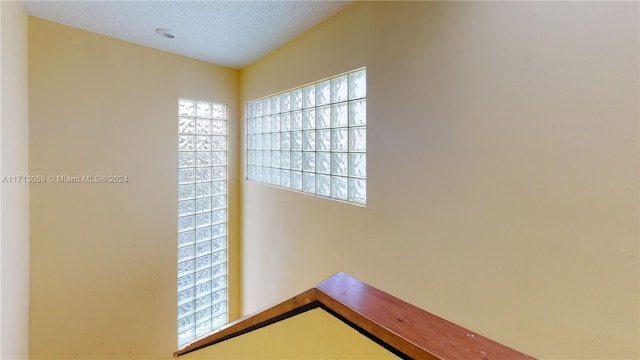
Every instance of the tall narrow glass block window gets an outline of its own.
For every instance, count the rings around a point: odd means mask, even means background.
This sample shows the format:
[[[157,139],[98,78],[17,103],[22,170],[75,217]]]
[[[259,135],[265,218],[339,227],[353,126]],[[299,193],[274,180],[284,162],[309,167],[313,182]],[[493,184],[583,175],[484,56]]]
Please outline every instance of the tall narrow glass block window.
[[[362,68],[354,71],[247,103],[247,179],[325,197],[362,204],[366,204],[366,69]]]
[[[227,105],[195,100],[179,99],[178,135],[178,217],[177,312],[178,346],[184,345],[215,330],[227,322],[227,213]]]

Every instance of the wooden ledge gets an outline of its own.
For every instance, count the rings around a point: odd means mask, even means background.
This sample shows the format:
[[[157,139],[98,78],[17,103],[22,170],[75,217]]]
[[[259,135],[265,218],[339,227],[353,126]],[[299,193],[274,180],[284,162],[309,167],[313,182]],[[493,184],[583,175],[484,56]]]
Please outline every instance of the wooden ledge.
[[[414,306],[342,273],[338,273],[313,288],[270,308],[234,321],[207,337],[197,341],[174,353],[174,356],[179,356],[249,332],[317,307],[323,308],[403,358],[435,360],[451,359],[460,360],[485,360],[494,359],[517,360],[534,358],[468,330]]]

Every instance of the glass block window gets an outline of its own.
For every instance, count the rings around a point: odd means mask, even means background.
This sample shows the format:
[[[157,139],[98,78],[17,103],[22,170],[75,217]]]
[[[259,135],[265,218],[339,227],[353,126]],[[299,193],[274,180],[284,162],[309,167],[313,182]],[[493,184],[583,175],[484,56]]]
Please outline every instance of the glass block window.
[[[362,68],[351,72],[250,102],[247,105],[247,179],[320,196],[362,204],[366,203],[366,70]]]
[[[178,136],[178,219],[177,310],[178,347],[184,345],[213,331],[227,323],[227,240],[226,236],[227,222],[227,111],[226,105],[202,101],[179,99]]]

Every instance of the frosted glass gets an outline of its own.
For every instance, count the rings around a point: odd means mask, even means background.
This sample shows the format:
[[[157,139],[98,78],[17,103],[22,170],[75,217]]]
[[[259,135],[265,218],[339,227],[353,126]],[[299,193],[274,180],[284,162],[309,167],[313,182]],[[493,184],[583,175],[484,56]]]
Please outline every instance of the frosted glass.
[[[290,169],[291,162],[290,159],[290,152],[288,151],[281,151],[280,154],[280,167],[283,169]]]
[[[343,177],[331,176],[331,196],[335,198],[346,200],[348,197],[348,178]]]
[[[180,135],[178,141],[179,141],[179,145],[178,150],[181,151],[193,151],[195,148],[195,137],[192,135]]]
[[[271,116],[264,116],[263,118],[262,127],[263,133],[267,133],[271,132]]]
[[[348,94],[348,82],[347,77],[348,76],[344,75],[331,80],[331,102],[339,102],[347,100]]]
[[[178,261],[182,261],[190,259],[193,259],[195,255],[195,245],[191,245],[189,246],[182,247],[178,249]]]
[[[355,177],[366,178],[366,154],[362,153],[353,153],[349,155],[350,160],[349,171],[349,175]]]
[[[366,181],[362,179],[355,179],[351,178],[349,181],[349,200],[356,202],[362,203],[366,203]]]
[[[316,172],[319,173],[330,174],[331,170],[331,154],[328,152],[320,152],[316,153]]]
[[[211,198],[212,200],[212,208],[215,209],[222,208],[226,208],[226,196],[224,195],[220,196],[215,196]]]
[[[341,104],[336,104],[332,105],[331,118],[331,127],[344,127],[348,126],[348,111],[346,102]]]
[[[331,173],[334,175],[341,175],[345,176],[348,175],[348,154],[332,153],[332,168]]]
[[[331,125],[331,106],[324,106],[322,107],[317,109],[316,112],[316,118],[315,125],[316,123],[316,128],[320,129],[323,128],[329,128]]]
[[[212,259],[210,254],[202,256],[196,258],[195,261],[195,269],[197,270],[201,270],[210,266],[212,262]]]
[[[291,171],[291,188],[297,190],[302,190],[302,173],[299,171]]]
[[[206,334],[212,330],[212,325],[211,321],[206,321],[202,323],[197,325],[196,327],[195,334],[196,332],[196,337],[200,337]]]
[[[178,268],[177,270],[178,276],[181,276],[194,271],[194,260],[187,260],[189,261],[185,261],[178,264]]]
[[[195,201],[193,200],[186,200],[184,201],[179,201],[178,206],[178,216],[194,214],[195,210]]]
[[[216,290],[221,288],[226,287],[226,276],[220,276],[222,277],[214,278],[212,281],[212,290]]]
[[[197,243],[196,246],[196,256],[199,256],[210,253],[211,251],[211,242],[209,241],[202,241],[204,242]]]
[[[270,98],[266,98],[262,100],[262,114],[263,116],[270,115],[271,113],[271,100]]]
[[[269,133],[264,133],[262,136],[262,149],[265,150],[270,150],[272,146],[271,141],[271,134]]]
[[[195,181],[198,182],[211,181],[212,176],[211,172],[211,168],[207,167],[203,168],[196,168],[195,171]]]
[[[187,315],[190,315],[194,313],[195,309],[195,304],[193,301],[189,301],[182,305],[178,306],[178,318],[181,318]]]
[[[262,154],[262,165],[266,167],[270,167],[271,165],[271,155],[270,151],[263,151]]]
[[[302,153],[297,151],[292,151],[291,154],[291,169],[294,170],[301,170],[302,168]]]
[[[184,169],[179,169],[178,172],[178,180],[180,184],[186,183],[190,183],[194,182],[195,177],[194,170],[193,168],[186,168]]]
[[[291,110],[295,110],[303,108],[302,107],[302,89],[296,89],[291,91]]]
[[[196,113],[197,117],[201,118],[205,118],[207,119],[211,118],[212,111],[210,102],[206,102],[198,101],[197,104],[197,109]]]
[[[196,227],[200,227],[210,225],[212,224],[211,219],[211,214],[210,212],[206,212],[204,213],[196,214]]]
[[[280,169],[276,168],[271,168],[271,179],[270,183],[277,186],[280,186]]]
[[[303,190],[304,192],[315,193],[315,175],[316,174],[305,172],[303,174]]]
[[[190,315],[178,320],[178,331],[181,332],[194,326],[195,326],[195,317],[194,315]]]
[[[223,236],[223,237],[216,238],[212,240],[212,251],[216,251],[221,249],[226,248],[226,237]]]
[[[331,130],[327,129],[325,130],[317,130],[316,135],[316,150],[321,151],[330,151],[331,147]]]
[[[208,136],[196,136],[196,150],[199,151],[210,151],[212,146],[212,137]]]
[[[226,179],[226,167],[224,166],[221,166],[217,167],[212,167],[211,170],[211,180],[217,181],[218,180],[222,180]]]
[[[215,150],[226,150],[226,136],[213,136],[211,137],[212,143],[212,149]]]
[[[227,109],[226,105],[220,104],[212,104],[212,118],[217,119],[225,119],[226,121],[227,115]]]
[[[210,240],[212,236],[211,229],[211,227],[202,227],[204,228],[200,228],[195,231],[196,241],[199,242]]]
[[[178,190],[178,199],[181,200],[185,199],[192,198],[195,196],[195,188],[193,184],[188,184],[184,185],[179,185]]]
[[[304,152],[303,155],[303,171],[310,172],[315,172],[315,153],[313,152]]]
[[[186,231],[178,233],[178,247],[186,245],[191,244],[194,242],[194,236],[195,232],[193,230],[189,231]]]
[[[291,130],[301,130],[302,128],[302,111],[295,111],[291,113]]]
[[[226,222],[227,218],[226,217],[226,209],[220,209],[222,210],[217,210],[212,212],[211,215],[212,219],[212,223],[217,224],[215,223],[219,223]]]
[[[220,224],[213,225],[211,228],[212,230],[212,236],[215,238],[226,234],[226,224],[224,223]]]
[[[196,312],[195,316],[197,325],[198,324],[202,324],[200,323],[206,322],[211,319],[212,310],[211,307],[209,307]],[[194,311],[195,309],[195,302],[194,304]],[[208,321],[209,325],[210,327],[210,321],[209,323]]]
[[[315,92],[316,98],[315,105],[317,106],[324,105],[330,103],[331,99],[330,92],[331,88],[331,84],[330,81],[323,81],[325,82],[318,83],[316,86]]]
[[[184,288],[193,287],[195,278],[193,274],[184,276],[178,278],[178,288],[179,290],[183,290]]]
[[[349,142],[348,141],[348,129],[333,129],[331,139],[332,143],[331,150],[334,151],[347,151]]]
[[[226,135],[227,131],[226,126],[226,121],[220,120],[215,120],[211,121],[211,131],[208,133],[215,135]]]
[[[272,115],[271,120],[271,132],[278,133],[276,132],[280,132],[281,118],[279,114],[275,114],[277,115]]]
[[[272,133],[271,136],[271,150],[280,150],[281,148],[281,138],[280,133]]]
[[[302,148],[302,132],[300,131],[293,131],[291,134],[291,150],[301,150]]]
[[[215,151],[211,153],[211,165],[226,165],[226,155],[227,155],[225,151]]]
[[[192,152],[179,152],[178,157],[178,166],[181,167],[193,167],[195,164],[195,154]]]
[[[291,103],[290,98],[291,100],[291,94],[288,92],[287,92],[280,95],[281,98],[280,103],[280,107],[282,112],[290,111],[291,107]]]
[[[210,211],[211,209],[211,198],[209,197],[203,197],[205,198],[200,198],[195,201],[195,211],[199,212]]]
[[[280,146],[282,150],[290,150],[291,148],[291,133],[289,132],[284,132],[282,133],[281,134],[281,139]]]
[[[315,117],[316,113],[316,109],[305,109],[303,112],[303,130],[315,129],[316,125]]]
[[[291,183],[290,178],[291,180],[290,170],[284,169],[282,169],[280,178],[281,184],[282,187],[289,188],[291,187]]]
[[[275,96],[271,97],[271,115],[276,114],[280,112],[280,96]]]
[[[304,88],[303,89],[303,108],[309,108],[315,106],[315,85],[311,85]]]
[[[183,304],[194,299],[195,295],[194,289],[192,288],[188,288],[190,289],[183,290],[178,292],[178,304]]]
[[[350,125],[358,126],[362,125],[366,125],[366,100],[360,100],[358,101],[353,101],[349,103],[349,121]]]
[[[211,191],[211,195],[219,195],[226,194],[226,181],[218,181],[216,182],[212,182],[211,185],[212,190]]]
[[[287,112],[280,115],[281,125],[281,131],[290,131],[291,129],[291,113]]]
[[[308,131],[303,131],[303,150],[310,151],[314,151],[315,149],[315,131],[313,130],[306,130]]]

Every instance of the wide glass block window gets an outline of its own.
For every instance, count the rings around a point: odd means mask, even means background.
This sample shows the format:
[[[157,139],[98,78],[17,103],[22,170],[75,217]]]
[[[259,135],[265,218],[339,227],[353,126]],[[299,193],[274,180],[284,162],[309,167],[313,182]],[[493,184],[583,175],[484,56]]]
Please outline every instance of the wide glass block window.
[[[178,133],[178,217],[177,314],[178,346],[185,345],[213,331],[227,323],[227,231],[227,105],[195,100],[179,99]]]
[[[366,203],[366,68],[354,71],[247,103],[247,179],[325,197],[362,204]]]

